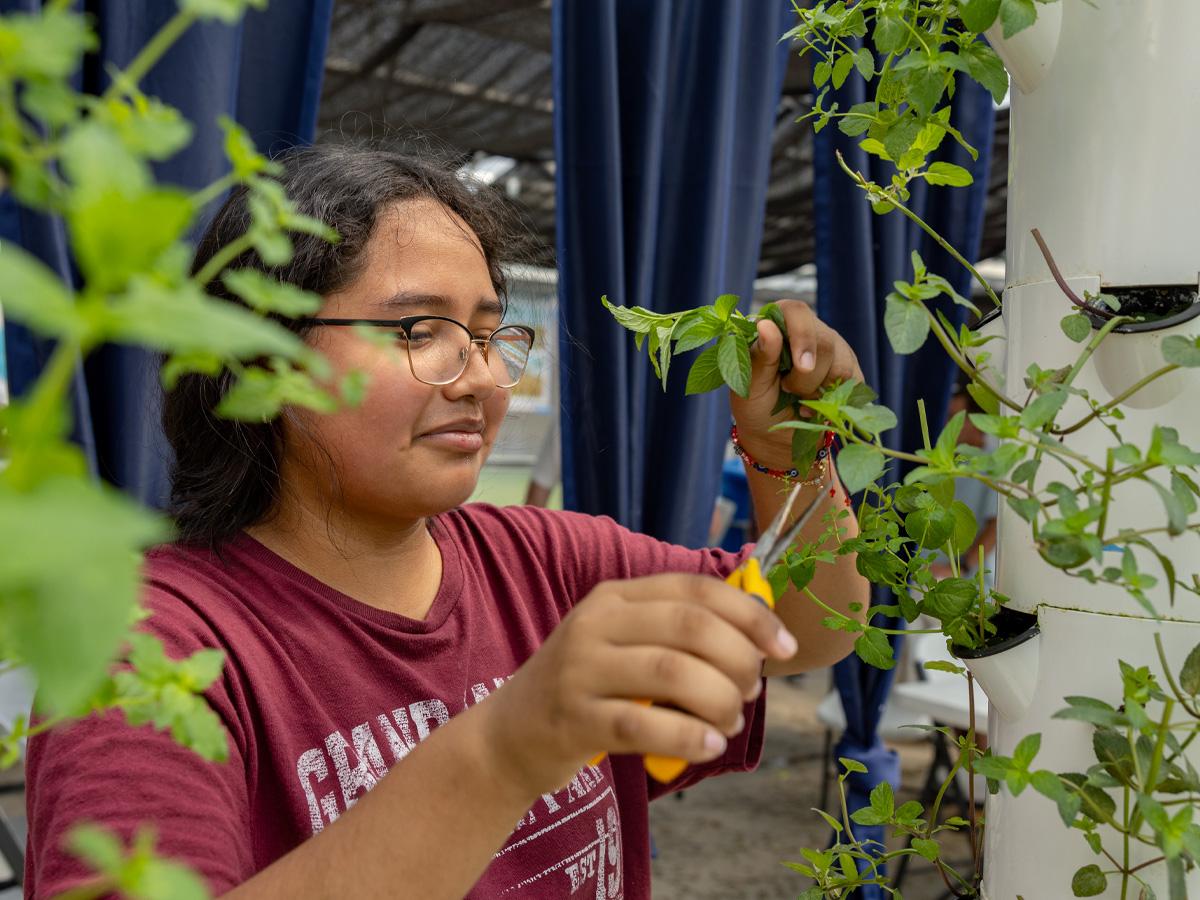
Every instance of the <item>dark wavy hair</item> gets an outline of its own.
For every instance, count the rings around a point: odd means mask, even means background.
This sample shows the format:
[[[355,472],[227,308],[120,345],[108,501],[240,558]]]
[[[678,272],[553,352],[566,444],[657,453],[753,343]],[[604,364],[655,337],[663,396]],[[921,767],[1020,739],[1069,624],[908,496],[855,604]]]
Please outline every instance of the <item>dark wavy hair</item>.
[[[289,264],[268,267],[252,249],[232,260],[227,269],[252,268],[311,292],[327,296],[354,281],[363,266],[365,249],[381,213],[393,203],[432,198],[459,216],[479,239],[496,293],[504,303],[507,285],[500,264],[517,244],[516,218],[492,189],[465,182],[448,166],[394,152],[346,144],[328,144],[294,150],[278,159],[284,170],[279,180],[298,210],[335,228],[342,238],[337,244],[303,233],[292,234],[295,251]],[[168,512],[174,519],[180,541],[216,547],[243,528],[268,516],[279,497],[284,434],[281,419],[263,423],[235,421],[216,416],[215,409],[234,382],[228,369],[217,375],[191,374],[183,376],[163,398],[162,423],[174,456]],[[222,248],[245,234],[251,223],[246,190],[240,187],[229,196],[210,222],[197,247],[191,271],[197,272]],[[211,295],[235,304],[243,301],[226,290],[219,276],[206,287]],[[311,328],[288,319],[278,319],[284,327],[302,336]]]

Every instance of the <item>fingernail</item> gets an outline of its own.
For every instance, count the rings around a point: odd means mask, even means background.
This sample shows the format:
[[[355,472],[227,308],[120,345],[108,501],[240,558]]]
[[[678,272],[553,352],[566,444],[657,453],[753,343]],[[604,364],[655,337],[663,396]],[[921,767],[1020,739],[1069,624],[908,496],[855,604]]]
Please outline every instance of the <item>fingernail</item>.
[[[706,731],[704,739],[704,748],[706,752],[710,753],[714,756],[719,755],[724,752],[727,747],[727,739],[717,731],[713,730]]]
[[[751,701],[756,700],[762,692],[763,683],[761,678],[755,681],[755,682],[748,699]]]
[[[741,733],[745,726],[745,720],[744,713],[739,713],[738,717],[733,730],[733,736]]]
[[[788,631],[786,627],[781,626],[777,634],[777,644],[782,652],[789,658],[795,654],[798,649],[798,644],[796,638]]]
[[[811,371],[815,366],[815,359],[814,354],[810,351],[806,351],[800,356],[799,366],[802,370]]]

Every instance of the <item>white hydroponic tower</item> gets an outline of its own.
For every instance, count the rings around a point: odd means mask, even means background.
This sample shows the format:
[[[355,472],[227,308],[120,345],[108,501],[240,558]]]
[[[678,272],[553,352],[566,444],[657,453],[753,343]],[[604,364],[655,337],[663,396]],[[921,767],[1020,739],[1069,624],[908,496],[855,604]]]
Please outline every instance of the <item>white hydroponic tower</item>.
[[[1007,272],[1003,319],[1007,340],[1005,370],[1009,395],[1024,399],[1023,379],[1030,362],[1054,368],[1073,361],[1081,348],[1064,337],[1058,322],[1070,309],[1030,233],[1038,227],[1076,294],[1111,288],[1170,285],[1196,289],[1200,262],[1200,55],[1200,0],[1063,0],[1038,7],[1037,26],[1007,42],[997,34],[988,36],[1012,72]],[[971,665],[990,699],[989,737],[995,751],[1008,756],[1021,736],[1043,734],[1037,768],[1082,772],[1094,761],[1088,724],[1051,719],[1068,695],[1089,695],[1121,703],[1118,659],[1160,671],[1153,636],[1160,632],[1174,671],[1200,639],[1200,598],[1181,591],[1171,605],[1160,566],[1149,553],[1139,554],[1141,569],[1160,577],[1150,599],[1171,621],[1157,623],[1122,590],[1067,576],[1041,561],[1026,523],[1001,503],[996,586],[1018,611],[1036,614],[1040,635]],[[1029,789],[1016,799],[1005,791],[987,801],[984,894],[990,900],[1057,900],[1071,896],[1071,874],[1087,863],[1109,864],[1089,851],[1080,833],[1064,827],[1051,801]],[[1111,398],[1163,363],[1159,344],[1167,334],[1200,334],[1200,320],[1182,315],[1167,327],[1111,336],[1075,382],[1099,399]],[[1190,390],[1200,385],[1197,370],[1187,368],[1130,397],[1122,431],[1144,448],[1156,423],[1177,428],[1185,445],[1200,446],[1200,404]],[[1153,490],[1117,490],[1109,521],[1123,527],[1144,528],[1166,524],[1165,508]],[[1200,539],[1153,537],[1185,582],[1200,568]],[[1065,445],[1101,461],[1113,437],[1095,422],[1066,438]],[[1147,876],[1159,897],[1168,895],[1161,865],[1138,873]],[[1073,397],[1059,421],[1072,422],[1088,410]],[[1188,893],[1200,898],[1200,873],[1191,873]],[[1111,879],[1105,897],[1119,897],[1119,881]],[[1110,832],[1106,843],[1119,859],[1120,844]],[[1106,564],[1120,566],[1120,551],[1108,551]],[[1135,860],[1150,860],[1153,848],[1139,848]],[[1041,484],[1059,477],[1043,464]]]

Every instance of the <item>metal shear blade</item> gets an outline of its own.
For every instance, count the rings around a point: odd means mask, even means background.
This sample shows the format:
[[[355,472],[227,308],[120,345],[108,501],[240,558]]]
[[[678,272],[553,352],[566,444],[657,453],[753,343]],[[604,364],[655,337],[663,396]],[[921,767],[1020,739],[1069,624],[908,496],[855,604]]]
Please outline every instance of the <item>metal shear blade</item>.
[[[793,542],[796,536],[810,520],[817,510],[823,495],[820,490],[791,525],[784,527],[789,518],[804,485],[798,484],[792,488],[783,506],[759,539],[751,555],[757,560],[764,575],[776,564]]]

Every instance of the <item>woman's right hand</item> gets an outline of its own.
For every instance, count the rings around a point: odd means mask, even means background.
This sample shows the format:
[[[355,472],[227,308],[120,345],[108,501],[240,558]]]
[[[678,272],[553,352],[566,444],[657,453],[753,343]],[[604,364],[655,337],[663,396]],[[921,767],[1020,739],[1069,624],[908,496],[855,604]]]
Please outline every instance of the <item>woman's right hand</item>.
[[[789,659],[795,652],[795,641],[777,617],[764,606],[717,578],[699,575],[665,574],[600,584],[573,609],[542,646],[483,707],[490,707],[490,738],[500,770],[528,790],[531,798],[561,788],[587,761],[601,752],[651,754],[682,758],[694,763],[712,760],[725,751],[727,738],[741,732],[743,706],[760,693],[763,658]],[[637,702],[639,698],[657,701],[652,707]]]

